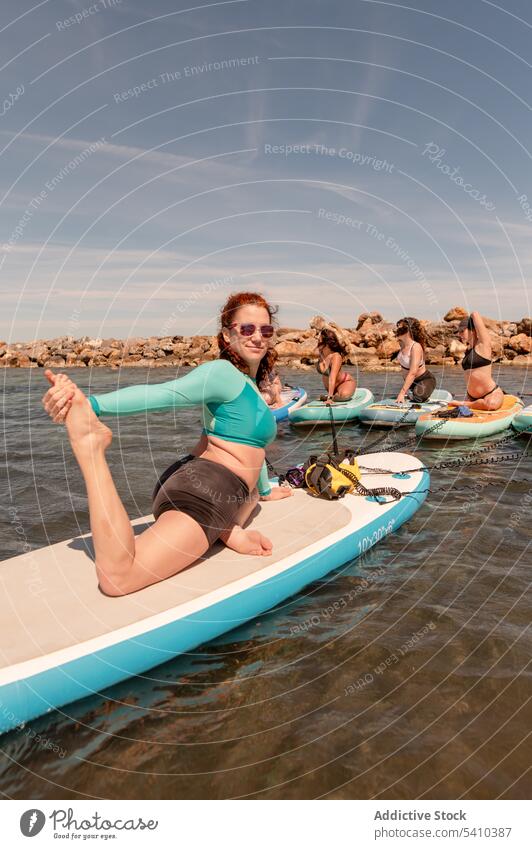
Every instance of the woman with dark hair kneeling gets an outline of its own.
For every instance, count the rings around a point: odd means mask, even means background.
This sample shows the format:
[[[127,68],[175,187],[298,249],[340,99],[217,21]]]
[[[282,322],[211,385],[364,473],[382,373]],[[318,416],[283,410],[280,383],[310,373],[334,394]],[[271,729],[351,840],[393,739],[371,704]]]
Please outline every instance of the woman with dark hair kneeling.
[[[317,366],[318,373],[322,376],[323,384],[328,391],[327,395],[323,395],[319,398],[329,404],[333,401],[345,401],[351,399],[356,389],[356,381],[348,372],[341,370],[347,351],[345,345],[339,340],[335,332],[329,328],[323,328],[320,333],[318,345],[319,360]]]
[[[292,495],[290,488],[269,486],[264,447],[276,438],[276,422],[255,384],[273,368],[276,356],[272,347],[274,335],[273,308],[257,293],[241,293],[231,296],[221,311],[219,336],[220,359],[201,364],[182,378],[163,383],[132,386],[102,395],[86,396],[67,376],[44,372],[52,386],[42,399],[46,410],[55,422],[65,422],[72,448],[86,482],[97,575],[102,592],[115,597],[136,591],[174,575],[204,555],[217,539],[240,554],[271,555],[272,543],[258,531],[243,529],[258,500],[274,500]],[[100,415],[118,416],[202,405],[204,431],[190,454],[171,465],[162,475],[154,492],[153,513],[156,521],[137,538],[116,489],[104,454],[112,439],[112,432],[99,419]]]
[[[396,399],[397,403],[403,404],[406,397],[415,402],[421,403],[426,401],[435,389],[436,379],[426,367],[424,358],[426,341],[424,332],[420,322],[414,317],[404,317],[397,322],[395,332],[401,348],[397,356],[398,362],[406,373],[402,387]]]
[[[488,331],[480,314],[475,311],[468,317],[461,320],[457,331],[461,341],[468,347],[461,363],[464,370],[467,390],[467,400],[451,402],[451,406],[465,405],[477,410],[490,411],[496,411],[502,406],[504,398],[504,392],[495,382],[492,376],[492,348],[491,341]]]

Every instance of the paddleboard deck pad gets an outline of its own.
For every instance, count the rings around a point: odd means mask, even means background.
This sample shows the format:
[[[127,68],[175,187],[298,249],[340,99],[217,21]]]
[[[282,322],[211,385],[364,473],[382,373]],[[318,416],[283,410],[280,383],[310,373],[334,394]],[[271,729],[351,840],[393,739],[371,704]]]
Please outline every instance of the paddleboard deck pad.
[[[369,389],[359,388],[355,392],[352,398],[347,401],[333,402],[329,407],[324,401],[311,401],[294,410],[290,410],[289,415],[290,423],[297,426],[308,426],[330,425],[331,419],[330,409],[332,411],[334,423],[341,423],[358,419],[361,410],[373,402],[374,398],[373,394]]]
[[[281,396],[284,402],[284,406],[271,410],[277,422],[288,419],[289,411],[297,409],[303,405],[307,399],[307,393],[303,387],[296,387],[281,391]]]
[[[416,434],[426,439],[452,440],[476,439],[496,434],[510,427],[515,416],[522,410],[523,404],[520,399],[512,395],[505,395],[502,406],[499,410],[491,411],[472,410],[473,416],[448,419],[438,418],[437,414],[425,414],[419,417],[415,426]],[[436,428],[437,422],[442,423]]]
[[[253,524],[273,541],[273,554],[270,558],[237,555],[218,542],[202,560],[170,578],[128,596],[113,598],[103,595],[97,585],[90,533],[0,562],[3,604],[3,626],[0,638],[0,733],[16,728],[26,722],[144,672],[233,629],[268,610],[364,552],[411,518],[425,500],[430,478],[418,459],[408,454],[386,452],[358,457],[361,468],[390,469],[390,475],[363,473],[362,481],[367,488],[389,486],[410,494],[395,501],[348,494],[336,502],[315,498],[304,490],[294,490],[292,498],[262,503]],[[133,521],[137,534],[153,521],[152,515]],[[402,476],[403,470],[420,469]]]
[[[365,425],[382,427],[409,426],[413,425],[422,414],[434,412],[446,406],[452,399],[452,394],[444,390],[435,390],[425,402],[416,403],[407,401],[399,403],[392,399],[384,399],[379,402],[371,404],[363,409],[359,415],[360,422]]]

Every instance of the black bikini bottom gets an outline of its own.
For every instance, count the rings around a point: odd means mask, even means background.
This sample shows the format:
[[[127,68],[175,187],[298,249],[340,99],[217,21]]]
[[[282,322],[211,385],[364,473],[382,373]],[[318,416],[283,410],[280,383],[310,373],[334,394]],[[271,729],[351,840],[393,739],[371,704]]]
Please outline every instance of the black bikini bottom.
[[[496,389],[500,388],[496,383],[493,388],[484,394],[475,398],[469,393],[469,390],[467,393],[467,399],[472,402],[484,399],[485,398],[489,395],[493,393]]]
[[[200,524],[211,546],[217,540],[222,532],[228,529],[234,524],[239,511],[250,495],[248,486],[241,478],[225,466],[219,463],[192,455],[188,455],[174,463],[163,472],[153,492],[153,514],[156,520],[163,513],[169,510],[177,510],[187,514]]]
[[[430,397],[436,386],[436,379],[429,370],[426,370],[420,377],[415,379],[407,393],[414,402],[424,402]]]

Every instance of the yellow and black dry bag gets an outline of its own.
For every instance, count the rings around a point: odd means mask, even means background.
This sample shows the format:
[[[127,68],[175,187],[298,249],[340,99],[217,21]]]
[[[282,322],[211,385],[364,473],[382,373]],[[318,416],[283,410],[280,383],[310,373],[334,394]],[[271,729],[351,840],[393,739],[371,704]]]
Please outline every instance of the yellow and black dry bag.
[[[310,457],[305,470],[305,478],[306,486],[313,495],[332,500],[340,498],[347,493],[351,493],[360,489],[360,473],[357,461],[354,456],[349,456],[340,461],[338,456],[327,454],[319,457]]]

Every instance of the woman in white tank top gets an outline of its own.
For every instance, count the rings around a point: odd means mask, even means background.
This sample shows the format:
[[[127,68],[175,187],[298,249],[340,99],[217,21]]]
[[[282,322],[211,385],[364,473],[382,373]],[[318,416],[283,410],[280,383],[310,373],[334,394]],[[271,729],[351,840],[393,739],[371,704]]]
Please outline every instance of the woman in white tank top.
[[[433,375],[426,368],[424,357],[425,337],[421,323],[414,317],[404,317],[397,322],[395,332],[400,345],[400,350],[397,355],[397,361],[401,366],[405,373],[403,385],[396,399],[397,403],[404,403],[405,398],[415,402],[423,402],[427,400],[435,389],[436,381]]]

